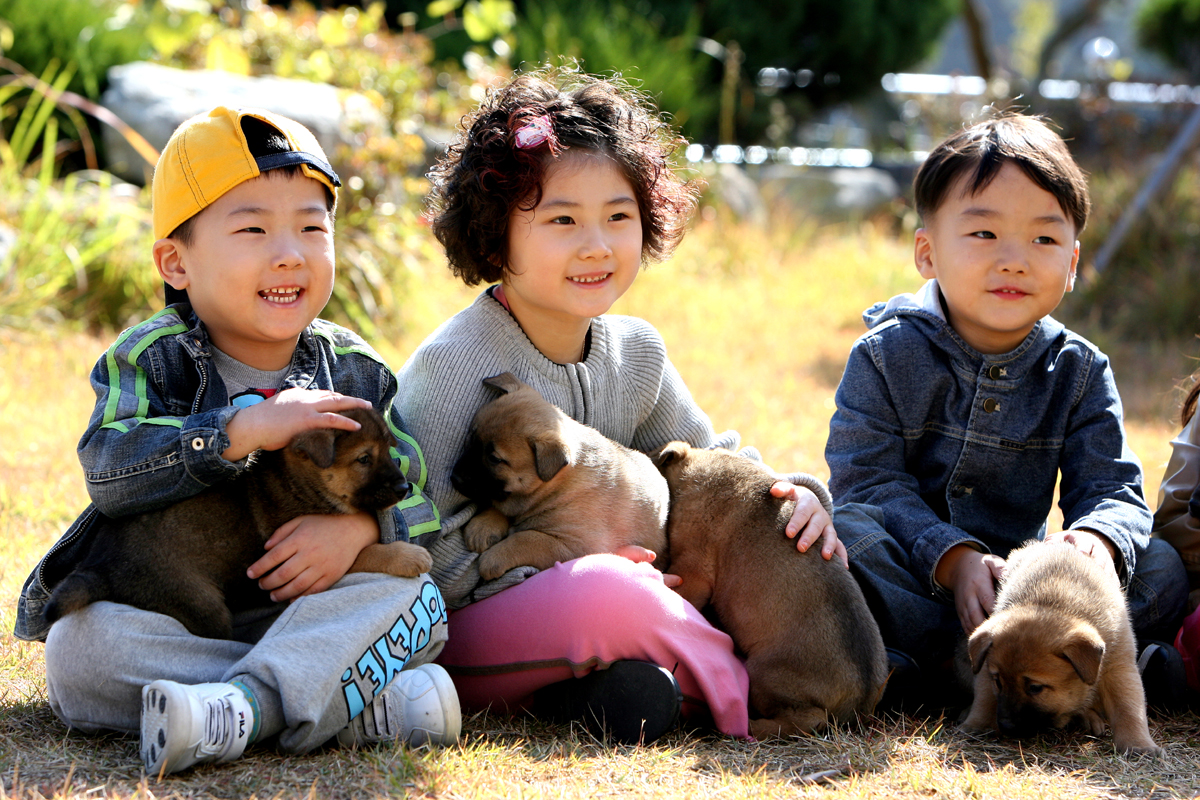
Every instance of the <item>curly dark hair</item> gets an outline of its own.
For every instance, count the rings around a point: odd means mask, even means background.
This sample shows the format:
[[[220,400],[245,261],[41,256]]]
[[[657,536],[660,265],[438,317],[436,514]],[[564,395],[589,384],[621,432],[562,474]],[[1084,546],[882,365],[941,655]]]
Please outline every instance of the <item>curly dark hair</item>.
[[[508,268],[507,239],[510,218],[514,210],[531,211],[541,201],[543,177],[549,165],[572,149],[603,154],[613,160],[634,189],[642,224],[642,262],[647,263],[667,258],[681,238],[699,193],[695,181],[684,181],[673,169],[669,158],[684,142],[646,97],[619,78],[597,78],[572,69],[548,67],[515,76],[508,84],[490,90],[478,109],[463,118],[460,134],[429,174],[433,186],[428,200],[433,232],[445,249],[452,272],[470,285],[501,280]],[[517,131],[528,133],[530,122],[550,123],[544,141],[517,147]]]

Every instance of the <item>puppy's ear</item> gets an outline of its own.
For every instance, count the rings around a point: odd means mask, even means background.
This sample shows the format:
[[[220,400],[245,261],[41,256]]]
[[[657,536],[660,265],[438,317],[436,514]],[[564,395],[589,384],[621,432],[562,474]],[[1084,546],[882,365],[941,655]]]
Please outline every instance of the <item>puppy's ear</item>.
[[[1061,656],[1071,664],[1080,678],[1086,685],[1094,685],[1098,679],[1100,668],[1106,649],[1105,642],[1091,625],[1079,624],[1071,631]]]
[[[334,463],[336,452],[335,442],[337,431],[331,428],[324,428],[310,430],[300,434],[293,438],[288,447],[295,453],[311,460],[321,469],[326,469]]]
[[[529,443],[534,456],[536,472],[540,480],[544,482],[549,480],[570,463],[571,451],[566,443],[557,436],[538,438],[530,438]]]
[[[498,389],[504,394],[512,393],[526,385],[510,373],[506,372],[501,374],[483,379],[483,384]]]
[[[981,625],[971,634],[968,645],[968,650],[973,674],[978,674],[982,668],[993,643],[993,632],[988,623],[990,619]]]
[[[651,461],[661,470],[677,459],[682,458],[686,455],[690,447],[687,443],[680,441],[674,441],[667,444],[650,454]]]

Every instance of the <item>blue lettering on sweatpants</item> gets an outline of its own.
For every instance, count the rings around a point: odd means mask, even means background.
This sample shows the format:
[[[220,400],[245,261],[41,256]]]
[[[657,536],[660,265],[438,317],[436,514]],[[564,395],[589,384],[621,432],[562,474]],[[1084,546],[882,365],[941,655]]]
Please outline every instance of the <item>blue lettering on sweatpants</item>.
[[[425,581],[408,611],[411,616],[411,623],[403,612],[384,634],[355,660],[354,666],[346,669],[341,678],[343,694],[349,719],[357,717],[369,702],[375,698],[416,653],[423,649],[430,643],[434,625],[448,618],[444,601],[434,582]],[[370,700],[364,696],[364,688],[370,693]]]

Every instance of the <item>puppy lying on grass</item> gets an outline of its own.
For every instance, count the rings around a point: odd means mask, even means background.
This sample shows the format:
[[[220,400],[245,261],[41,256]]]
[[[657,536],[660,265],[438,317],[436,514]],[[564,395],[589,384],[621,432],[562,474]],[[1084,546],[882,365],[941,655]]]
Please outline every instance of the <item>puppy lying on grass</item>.
[[[376,513],[392,506],[408,493],[409,485],[388,451],[396,443],[382,416],[373,409],[352,409],[339,413],[360,423],[359,431],[320,429],[299,434],[282,450],[257,452],[254,463],[240,476],[163,509],[116,519],[103,518],[91,549],[80,565],[56,586],[43,612],[47,623],[92,603],[109,600],[173,616],[197,636],[229,639],[232,634],[231,603],[237,607],[269,604],[269,597],[246,576],[247,568],[264,554],[264,545],[277,528],[297,517],[309,514],[350,514],[360,511]],[[412,578],[430,569],[432,561],[427,551],[413,543],[399,542],[367,546],[359,555],[350,571],[387,573]]]
[[[1031,542],[1010,554],[992,615],[971,634],[968,646],[971,668],[975,674],[973,706],[960,728],[968,732],[998,730],[1005,735],[1022,736],[1043,728],[1062,728],[1075,722],[1094,735],[1103,734],[1106,718],[1112,729],[1114,746],[1123,753],[1162,754],[1148,730],[1144,692],[1136,666],[1135,642],[1125,600],[1115,571],[1064,543]]]

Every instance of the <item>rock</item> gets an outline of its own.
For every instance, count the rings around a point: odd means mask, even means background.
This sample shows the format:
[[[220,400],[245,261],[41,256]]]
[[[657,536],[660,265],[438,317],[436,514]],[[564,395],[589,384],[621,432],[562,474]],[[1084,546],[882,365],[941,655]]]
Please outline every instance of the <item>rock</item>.
[[[108,73],[109,85],[100,102],[142,135],[160,152],[177,126],[185,120],[219,105],[262,108],[299,121],[312,131],[330,158],[336,161],[339,144],[354,144],[354,131],[365,126],[382,127],[386,122],[366,97],[325,84],[274,77],[247,77],[219,71],[188,71],[142,62],[136,62],[111,68]],[[154,170],[126,141],[120,133],[109,126],[103,126],[103,136],[108,170],[126,180],[145,185]]]
[[[787,200],[799,208],[817,216],[836,219],[868,215],[879,210],[900,196],[900,188],[895,179],[885,170],[873,167],[858,168],[844,167],[811,167],[774,164],[763,168],[760,180],[764,193]]]

